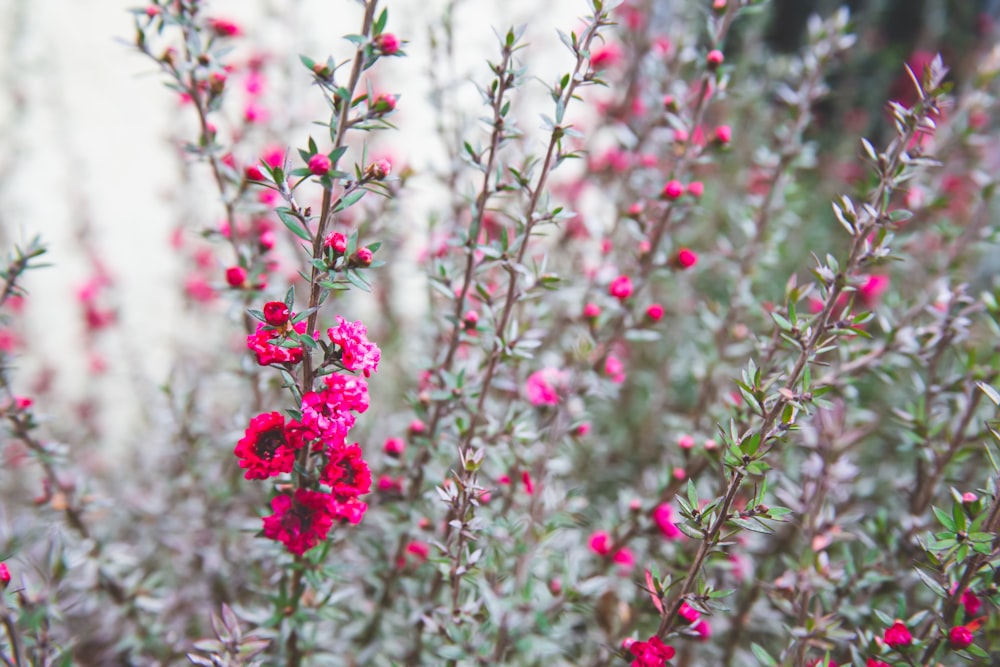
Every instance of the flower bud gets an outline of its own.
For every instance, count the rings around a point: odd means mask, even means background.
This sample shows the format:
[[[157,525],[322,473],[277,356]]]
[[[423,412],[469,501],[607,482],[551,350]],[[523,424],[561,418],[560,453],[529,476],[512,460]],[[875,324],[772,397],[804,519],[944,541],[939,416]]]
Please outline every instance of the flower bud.
[[[231,287],[238,289],[244,287],[248,276],[246,269],[240,266],[232,266],[227,269],[225,273],[226,282]]]
[[[354,266],[367,267],[371,265],[373,261],[373,253],[368,247],[359,247],[350,260],[350,264]]]
[[[696,264],[698,260],[697,254],[686,248],[681,248],[674,257],[671,263],[677,268],[683,270],[690,268]]]
[[[290,311],[287,305],[280,301],[273,301],[265,304],[263,310],[265,320],[267,324],[276,327],[284,327],[289,321],[291,317]]]
[[[369,180],[380,181],[385,179],[391,172],[391,164],[388,160],[380,159],[368,165],[364,172],[364,179]]]
[[[324,246],[333,249],[334,252],[338,254],[342,254],[346,251],[347,245],[347,240],[344,234],[337,232],[332,232],[324,238]]]
[[[375,37],[374,42],[375,47],[384,55],[390,56],[398,53],[400,48],[400,43],[397,37],[391,33],[383,33]]]
[[[679,180],[670,180],[664,187],[662,194],[663,198],[673,201],[678,199],[684,194],[684,187]]]
[[[332,165],[329,157],[323,154],[315,154],[308,160],[308,167],[310,172],[315,175],[321,176],[328,173]]]
[[[709,69],[715,71],[724,61],[724,55],[720,50],[714,49],[707,54],[706,63]]]

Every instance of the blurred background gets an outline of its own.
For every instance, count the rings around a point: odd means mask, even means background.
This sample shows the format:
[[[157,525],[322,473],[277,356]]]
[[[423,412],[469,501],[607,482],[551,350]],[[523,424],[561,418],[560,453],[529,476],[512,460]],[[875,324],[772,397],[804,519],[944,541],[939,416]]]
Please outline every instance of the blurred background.
[[[193,114],[164,85],[153,64],[134,50],[133,3],[121,1],[0,0],[0,76],[3,80],[0,113],[0,240],[4,249],[42,235],[52,267],[28,276],[29,295],[16,325],[4,330],[0,343],[22,352],[15,380],[23,393],[40,397],[44,413],[74,412],[111,444],[129,443],[146,401],[167,378],[178,351],[193,340],[211,340],[214,346],[234,343],[223,318],[181,319],[186,300],[206,298],[223,287],[224,257],[215,257],[197,285],[181,247],[222,215],[201,165],[188,169],[178,145],[194,135]],[[532,71],[545,81],[568,62],[554,31],[573,29],[587,9],[584,0],[519,0],[411,1],[389,1],[389,30],[408,41],[406,58],[393,59],[379,69],[379,84],[399,95],[398,132],[385,134],[372,149],[392,156],[397,166],[407,165],[413,175],[396,214],[415,227],[425,225],[436,191],[421,187],[421,173],[439,166],[444,154],[434,131],[437,111],[429,96],[433,75],[456,82],[452,99],[465,105],[468,127],[474,127],[479,99],[472,81],[485,79],[485,60],[496,52],[494,30],[525,23]],[[827,134],[818,139],[834,152],[848,131],[852,153],[857,134],[877,135],[885,129],[884,104],[898,89],[902,62],[920,63],[939,48],[957,78],[964,75],[967,54],[993,36],[1000,0],[853,0],[848,2],[860,40],[851,59],[830,76],[837,91],[822,108]],[[244,63],[256,58],[268,62],[267,110],[269,127],[287,127],[286,137],[271,137],[287,146],[301,145],[310,121],[326,112],[298,61],[298,54],[344,56],[350,46],[340,37],[357,29],[359,4],[345,1],[218,0],[209,4],[210,14],[235,22],[243,33],[232,59]],[[829,0],[773,0],[761,9],[766,48],[781,52],[798,49],[810,13],[828,13],[843,3]],[[440,19],[446,12],[454,16],[453,61],[443,61]],[[693,3],[653,1],[655,19],[668,25],[671,13]],[[746,46],[748,26],[738,26],[726,48],[731,60]],[[94,412],[98,395],[117,406],[113,412]],[[111,320],[120,325],[98,338],[94,330]]]

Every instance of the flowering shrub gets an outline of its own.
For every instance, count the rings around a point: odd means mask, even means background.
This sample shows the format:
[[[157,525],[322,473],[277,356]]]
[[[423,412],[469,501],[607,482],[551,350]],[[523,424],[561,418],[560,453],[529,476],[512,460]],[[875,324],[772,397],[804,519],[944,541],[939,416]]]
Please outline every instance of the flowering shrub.
[[[209,185],[214,195],[171,239],[185,265],[183,341],[131,454],[94,466],[95,424],[59,410],[41,381],[29,384],[13,362],[36,352],[19,308],[45,246],[38,240],[13,248],[0,279],[4,501],[0,531],[0,657],[6,664],[391,665],[857,665],[978,664],[1000,653],[996,568],[1000,563],[998,296],[994,210],[998,50],[982,50],[965,81],[951,80],[940,56],[897,68],[906,86],[885,103],[885,136],[858,140],[823,112],[837,68],[857,46],[846,11],[810,20],[803,50],[791,57],[764,53],[758,0],[589,3],[589,15],[557,36],[565,48],[560,74],[547,84],[540,130],[529,117],[538,87],[523,29],[500,30],[495,56],[475,78],[483,107],[465,114],[446,72],[454,26],[450,11],[435,21],[433,90],[443,162],[382,156],[376,146],[411,101],[381,88],[409,42],[378,0],[365,0],[348,58],[306,53],[286,72],[284,55],[257,52],[254,32],[195,0],[156,0],[135,11],[135,50],[162,78],[191,124],[175,137],[192,192]],[[119,320],[107,294],[114,286],[96,249],[89,254],[95,276],[80,293],[87,349]],[[296,117],[268,87],[280,78],[317,96],[316,115]],[[445,186],[421,225],[405,223],[403,211],[429,179]]]

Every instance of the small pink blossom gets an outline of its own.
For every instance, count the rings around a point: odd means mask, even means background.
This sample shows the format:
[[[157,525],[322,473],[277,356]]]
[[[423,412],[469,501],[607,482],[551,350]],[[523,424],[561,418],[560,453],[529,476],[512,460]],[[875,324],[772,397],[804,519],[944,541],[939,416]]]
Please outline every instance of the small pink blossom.
[[[614,279],[609,286],[609,294],[623,302],[626,299],[632,294],[633,286],[631,279],[625,275],[621,275]]]
[[[534,406],[551,405],[558,405],[560,398],[560,391],[565,389],[567,382],[567,376],[566,372],[552,367],[548,367],[532,373],[526,380],[525,389],[529,402]]]
[[[671,540],[683,539],[684,535],[672,521],[672,509],[668,504],[664,503],[657,506],[651,516],[666,540]]]

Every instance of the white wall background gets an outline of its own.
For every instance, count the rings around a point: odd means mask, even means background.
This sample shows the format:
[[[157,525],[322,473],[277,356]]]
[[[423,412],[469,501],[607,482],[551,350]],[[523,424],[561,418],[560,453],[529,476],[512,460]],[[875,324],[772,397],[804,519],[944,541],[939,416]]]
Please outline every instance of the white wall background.
[[[177,222],[177,155],[168,141],[178,115],[193,111],[179,108],[151,64],[128,46],[133,36],[132,19],[126,10],[137,5],[121,0],[0,0],[0,147],[0,235],[4,248],[40,233],[49,247],[51,268],[30,275],[25,330],[31,334],[31,354],[19,360],[18,382],[28,383],[43,362],[59,366],[52,402],[71,401],[95,392],[111,396],[121,409],[101,419],[111,441],[124,444],[132,440],[137,396],[125,378],[138,377],[152,388],[166,376],[172,346],[181,334],[170,318],[179,306],[177,259],[166,247],[171,226]],[[556,37],[555,29],[576,30],[588,9],[586,0],[466,0],[455,3],[457,66],[454,74],[460,79],[488,80],[485,60],[497,53],[493,27],[502,32],[510,25],[528,24],[526,39],[536,47],[527,59],[533,73],[547,81],[570,65],[569,56]],[[297,53],[347,55],[350,49],[340,36],[359,30],[360,4],[349,0],[218,0],[207,3],[210,15],[231,17],[246,27],[242,43],[291,58]],[[440,154],[433,140],[433,119],[428,101],[428,25],[435,23],[446,3],[442,0],[387,0],[391,31],[410,41],[407,59],[390,59],[379,65],[386,89],[401,92],[400,131],[391,138],[399,152],[411,158],[416,167]],[[111,275],[116,279],[115,293],[127,336],[108,350],[109,374],[95,379],[80,351],[81,321],[75,291],[90,273],[73,230],[83,221],[91,225]],[[289,105],[319,100],[304,76],[277,84],[289,90]],[[476,118],[478,95],[468,82],[460,90]],[[535,116],[522,116],[523,129],[531,130]],[[43,412],[58,413],[59,405],[39,405]],[[410,214],[419,225],[420,204]]]

